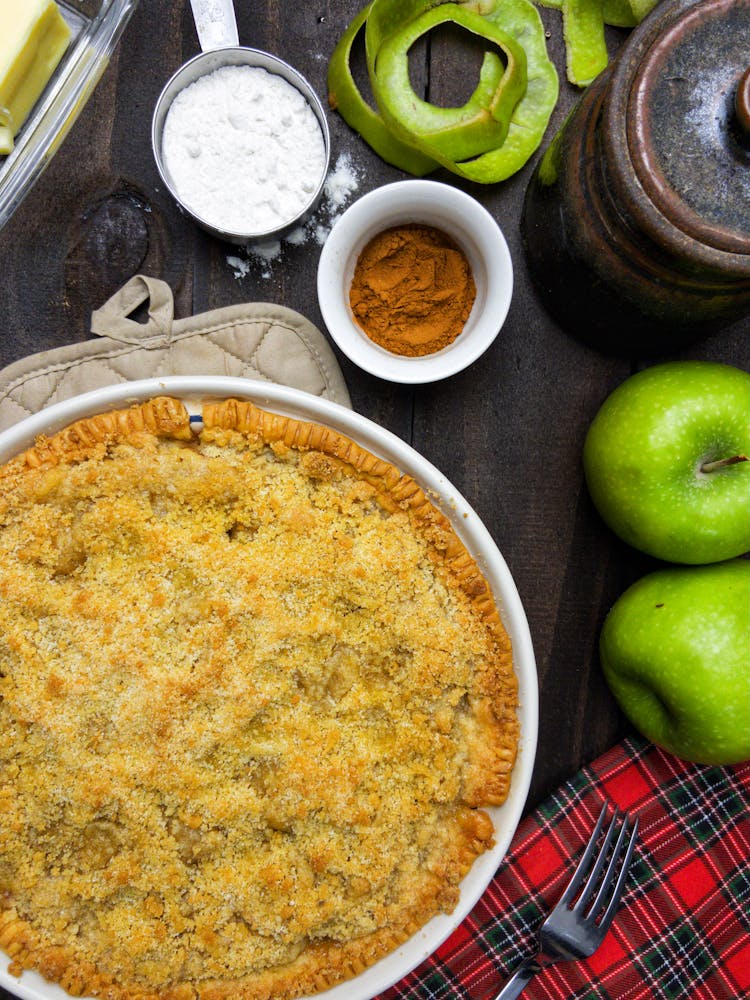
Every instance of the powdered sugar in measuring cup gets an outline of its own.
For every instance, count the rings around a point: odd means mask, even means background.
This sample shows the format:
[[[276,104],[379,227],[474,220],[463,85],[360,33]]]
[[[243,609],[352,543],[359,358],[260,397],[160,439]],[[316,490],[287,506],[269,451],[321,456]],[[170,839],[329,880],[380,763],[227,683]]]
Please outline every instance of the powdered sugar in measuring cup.
[[[235,233],[262,233],[279,229],[296,219],[307,207],[326,169],[326,150],[322,129],[308,102],[297,89],[281,77],[254,65],[225,65],[196,80],[176,96],[165,119],[162,141],[162,157],[182,203],[196,215],[222,230]]]
[[[152,123],[152,146],[161,177],[179,204],[209,231],[236,244],[281,236],[305,220],[315,207],[322,192],[329,166],[330,140],[326,117],[319,99],[305,79],[286,62],[266,52],[237,45],[237,32],[231,0],[207,7],[205,0],[191,0],[203,52],[181,67],[167,83],[157,103]]]

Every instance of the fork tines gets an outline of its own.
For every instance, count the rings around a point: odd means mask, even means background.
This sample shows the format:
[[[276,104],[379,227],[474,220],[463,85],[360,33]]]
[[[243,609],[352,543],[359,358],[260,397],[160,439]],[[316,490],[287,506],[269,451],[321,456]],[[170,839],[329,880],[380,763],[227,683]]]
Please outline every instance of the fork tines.
[[[609,807],[605,802],[585,851],[569,884],[556,907],[569,909],[589,920],[607,924],[619,904],[636,839],[638,819],[631,820],[627,813],[622,813],[616,808],[605,834],[600,840],[602,830]]]

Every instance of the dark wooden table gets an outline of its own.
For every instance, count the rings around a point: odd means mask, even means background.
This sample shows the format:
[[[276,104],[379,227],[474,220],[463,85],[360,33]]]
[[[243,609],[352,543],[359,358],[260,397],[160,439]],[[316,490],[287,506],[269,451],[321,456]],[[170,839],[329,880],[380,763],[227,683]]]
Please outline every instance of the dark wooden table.
[[[486,187],[464,183],[446,172],[433,176],[464,188],[490,210],[504,230],[513,256],[516,284],[508,320],[492,348],[463,374],[432,386],[405,388],[370,377],[341,357],[355,409],[404,438],[445,473],[478,512],[509,563],[527,613],[537,656],[541,698],[539,748],[527,809],[628,731],[602,678],[597,653],[598,631],[608,608],[627,585],[652,566],[616,539],[598,519],[586,492],[581,469],[581,448],[588,424],[605,396],[643,362],[605,357],[577,343],[544,313],[529,282],[519,235],[520,204],[536,157],[517,175],[501,185]],[[109,68],[48,170],[0,236],[1,364],[30,353],[89,338],[90,314],[134,273],[144,272],[166,279],[174,289],[178,316],[237,302],[257,300],[278,302],[300,311],[324,330],[316,295],[317,243],[285,247],[267,269],[251,262],[248,275],[237,280],[226,259],[232,248],[204,234],[179,213],[158,177],[150,146],[151,113],[162,86],[180,64],[199,50],[187,0],[142,0]],[[308,0],[298,4],[245,0],[236,4],[241,43],[272,51],[296,66],[324,98],[327,62],[339,35],[364,0]],[[416,76],[429,70],[429,98],[436,103],[469,96],[480,50],[441,31],[416,57]],[[360,177],[357,195],[406,175],[384,164],[335,113],[329,113],[333,162],[347,151]],[[680,356],[726,361],[750,369],[750,321],[737,324]],[[565,82],[561,16],[555,10],[542,10],[551,52],[561,74],[561,94],[544,146],[578,96]],[[627,33],[611,29],[608,36],[613,53]]]

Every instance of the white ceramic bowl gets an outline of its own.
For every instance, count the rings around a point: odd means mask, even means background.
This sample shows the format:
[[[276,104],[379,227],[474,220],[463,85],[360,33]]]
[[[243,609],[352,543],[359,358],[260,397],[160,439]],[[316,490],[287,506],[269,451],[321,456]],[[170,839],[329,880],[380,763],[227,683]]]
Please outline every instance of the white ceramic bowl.
[[[509,250],[501,229],[491,215],[475,198],[448,184],[424,180],[406,180],[377,188],[365,195],[349,207],[335,223],[322,249],[317,278],[319,304],[327,328],[339,348],[362,369],[387,380],[404,384],[427,383],[448,377],[466,368],[488,349],[502,328],[510,305],[513,285],[513,268]],[[406,223],[422,223],[444,230],[462,248],[470,263],[477,290],[474,306],[462,332],[449,346],[433,354],[420,357],[399,356],[383,349],[368,337],[355,321],[349,303],[349,292],[357,259],[367,243],[385,229]]]
[[[250,399],[257,405],[295,417],[324,423],[345,434],[415,478],[440,507],[482,569],[494,593],[500,613],[513,645],[515,669],[519,683],[521,743],[508,798],[501,808],[488,809],[495,827],[495,846],[477,860],[461,884],[459,903],[451,915],[438,915],[408,941],[355,978],[316,996],[313,1000],[369,1000],[401,979],[431,954],[465,918],[485,890],[505,854],[520,819],[530,783],[536,749],[538,720],[538,696],[535,660],[527,620],[508,566],[479,518],[442,474],[403,441],[364,417],[337,404],[287,387],[230,377],[173,376],[121,384],[97,390],[54,405],[0,433],[0,463],[32,445],[37,434],[49,434],[80,418],[165,394],[184,399],[191,412],[199,413],[202,400],[231,397]],[[7,974],[5,962],[0,962],[0,986],[24,1000],[69,1000],[68,995],[33,972],[25,972],[20,979]]]

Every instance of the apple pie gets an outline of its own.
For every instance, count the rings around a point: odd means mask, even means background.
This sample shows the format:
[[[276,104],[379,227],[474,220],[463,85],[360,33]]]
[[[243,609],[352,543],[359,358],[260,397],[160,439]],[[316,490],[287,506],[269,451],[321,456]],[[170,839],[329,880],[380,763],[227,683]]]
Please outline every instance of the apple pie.
[[[198,424],[176,399],[162,399],[80,420],[0,468],[0,944],[15,975],[31,967],[69,992],[123,1000],[281,1000],[316,993],[359,973],[457,902],[460,880],[493,841],[493,825],[485,809],[506,799],[518,744],[517,691],[510,646],[487,583],[448,521],[411,478],[332,429],[271,413],[237,399],[205,404]]]

